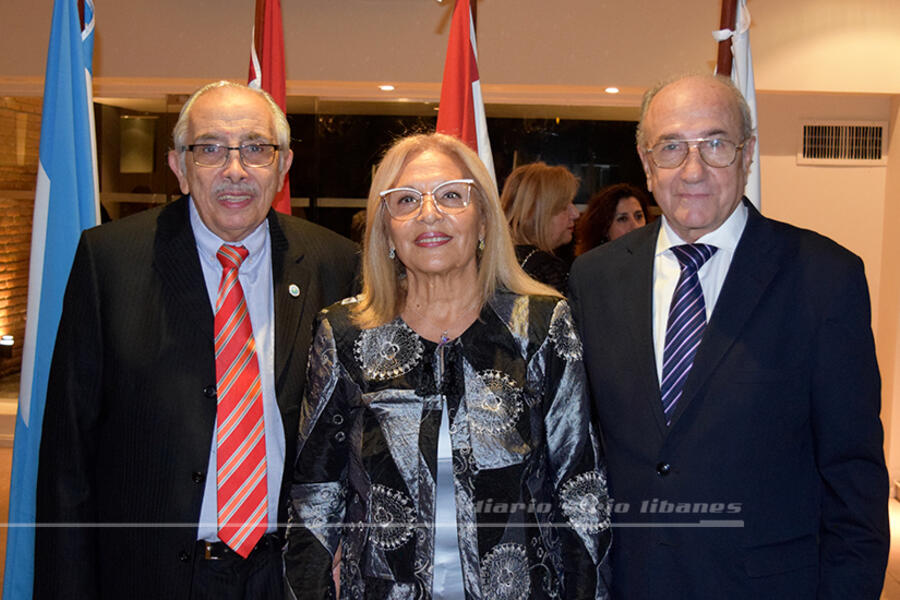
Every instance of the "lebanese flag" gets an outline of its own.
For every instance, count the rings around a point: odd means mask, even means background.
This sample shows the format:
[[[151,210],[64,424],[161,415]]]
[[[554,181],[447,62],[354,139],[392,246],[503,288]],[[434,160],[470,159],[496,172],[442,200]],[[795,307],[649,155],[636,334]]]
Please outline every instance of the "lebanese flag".
[[[459,138],[477,152],[491,175],[496,181],[480,85],[477,61],[477,47],[469,0],[457,0],[452,19],[445,65],[436,130]]]
[[[283,30],[280,0],[256,0],[256,6],[248,81],[249,86],[267,91],[286,114],[286,86]],[[284,185],[273,201],[273,209],[291,215],[289,173],[285,173]]]

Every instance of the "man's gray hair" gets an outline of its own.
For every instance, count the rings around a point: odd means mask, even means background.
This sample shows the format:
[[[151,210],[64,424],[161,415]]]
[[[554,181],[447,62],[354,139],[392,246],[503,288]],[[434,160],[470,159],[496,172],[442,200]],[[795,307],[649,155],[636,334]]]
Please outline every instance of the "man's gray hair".
[[[644,94],[642,102],[639,121],[636,133],[636,140],[638,148],[644,148],[647,141],[645,137],[644,124],[647,112],[652,101],[659,92],[669,85],[688,78],[700,78],[719,83],[731,93],[734,103],[737,108],[741,118],[741,127],[742,141],[749,139],[754,131],[750,108],[741,92],[730,78],[707,73],[689,73],[675,76],[665,79],[657,83]]]
[[[179,158],[183,172],[185,165],[185,152],[188,141],[187,137],[190,111],[197,99],[206,93],[216,89],[225,88],[231,88],[245,90],[258,94],[265,100],[270,110],[275,130],[275,142],[280,150],[279,157],[279,169],[283,164],[284,152],[290,148],[290,128],[284,113],[272,97],[266,91],[243,84],[225,80],[221,80],[206,85],[194,92],[181,109],[178,119],[173,129],[173,142],[174,150],[179,153]]]

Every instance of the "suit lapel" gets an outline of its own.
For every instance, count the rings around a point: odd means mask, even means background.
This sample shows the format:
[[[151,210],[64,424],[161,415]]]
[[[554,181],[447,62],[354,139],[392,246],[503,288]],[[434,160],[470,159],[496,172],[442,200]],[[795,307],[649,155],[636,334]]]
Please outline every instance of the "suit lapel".
[[[275,382],[277,399],[279,403],[298,400],[283,398],[282,389],[283,375],[292,353],[302,317],[307,307],[312,277],[310,271],[303,263],[304,250],[296,239],[289,241],[285,235],[276,212],[271,209],[268,217],[272,250],[275,339]]]
[[[622,313],[628,322],[631,333],[633,357],[639,373],[646,374],[640,378],[643,389],[639,390],[639,396],[651,403],[650,409],[655,418],[660,439],[665,436],[668,429],[662,407],[657,372],[652,329],[653,313],[653,272],[655,251],[661,220],[659,218],[655,224],[644,228],[629,237],[626,249],[630,259],[622,263],[626,271],[619,274],[622,285]]]
[[[162,209],[157,220],[157,227],[154,243],[154,268],[159,275],[166,290],[187,317],[186,321],[195,324],[212,343],[213,335],[213,314],[206,288],[188,212],[188,198],[185,196]]]
[[[749,210],[748,220],[738,244],[718,299],[684,387],[683,395],[673,416],[672,427],[697,395],[725,355],[739,337],[741,331],[779,269],[781,249],[770,222],[745,200]]]

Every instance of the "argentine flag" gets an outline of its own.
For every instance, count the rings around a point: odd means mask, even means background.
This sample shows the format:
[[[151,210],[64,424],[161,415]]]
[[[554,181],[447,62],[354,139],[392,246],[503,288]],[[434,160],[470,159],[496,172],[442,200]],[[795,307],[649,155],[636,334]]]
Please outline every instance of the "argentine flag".
[[[94,0],[84,0],[84,27],[79,16],[79,0],[55,0],[46,69],[31,252],[26,327],[12,469],[8,536],[3,594],[5,600],[29,600],[32,596],[36,476],[48,374],[67,280],[81,231],[99,223],[98,183],[92,95],[92,59],[94,35]]]

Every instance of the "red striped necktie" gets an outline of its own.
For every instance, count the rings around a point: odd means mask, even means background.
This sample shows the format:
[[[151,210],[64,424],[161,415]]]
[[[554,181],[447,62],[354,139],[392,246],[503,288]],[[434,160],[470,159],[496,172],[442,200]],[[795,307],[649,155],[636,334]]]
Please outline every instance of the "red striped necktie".
[[[264,533],[267,525],[267,492],[265,435],[260,374],[250,319],[242,288],[238,278],[238,269],[249,253],[245,247],[225,244],[218,250],[217,257],[223,268],[216,302],[215,321],[215,345],[217,388],[217,513],[219,538],[239,555],[246,558]]]

